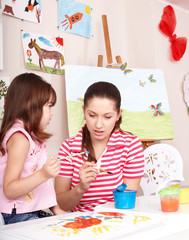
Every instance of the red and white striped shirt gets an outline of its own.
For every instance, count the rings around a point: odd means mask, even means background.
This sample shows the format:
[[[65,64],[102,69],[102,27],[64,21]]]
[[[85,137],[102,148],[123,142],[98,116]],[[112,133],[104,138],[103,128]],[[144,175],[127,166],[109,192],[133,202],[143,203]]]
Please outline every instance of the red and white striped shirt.
[[[118,185],[122,184],[124,179],[132,179],[139,178],[143,177],[144,169],[144,157],[142,145],[138,137],[126,132],[121,132],[118,130],[113,133],[109,139],[107,146],[104,152],[97,162],[97,167],[104,169],[113,173],[114,174],[108,174],[103,172],[99,172],[95,181],[92,182],[89,189],[84,194],[79,203],[72,211],[93,211],[97,205],[106,203],[108,201],[113,201],[113,195],[112,191],[116,189]],[[82,159],[82,155],[77,155],[72,159],[67,160],[65,159],[61,160],[61,169],[59,175],[66,178],[72,178],[71,188],[74,188],[79,182],[79,170],[82,165],[83,164],[76,159]],[[75,137],[68,139],[61,145],[59,153],[59,158],[65,157],[75,153],[81,152],[82,132],[82,128]],[[88,154],[84,155],[84,160],[87,161],[87,155]]]

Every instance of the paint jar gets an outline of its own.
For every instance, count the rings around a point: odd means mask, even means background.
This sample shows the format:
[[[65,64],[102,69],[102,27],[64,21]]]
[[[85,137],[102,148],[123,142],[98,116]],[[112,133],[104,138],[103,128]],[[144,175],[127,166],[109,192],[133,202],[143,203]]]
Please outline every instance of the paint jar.
[[[188,204],[189,202],[189,187],[188,186],[186,187],[182,186],[181,188],[180,197],[179,203],[182,204]]]
[[[179,203],[180,193],[181,190],[179,188],[175,188],[169,187],[171,188],[164,188],[162,189],[158,192],[160,196],[161,206],[161,210],[164,212],[174,212],[178,211],[179,207]]]
[[[130,209],[135,208],[135,204],[137,191],[135,190],[128,190],[128,189],[124,191],[113,190],[114,200],[115,208],[122,209]]]

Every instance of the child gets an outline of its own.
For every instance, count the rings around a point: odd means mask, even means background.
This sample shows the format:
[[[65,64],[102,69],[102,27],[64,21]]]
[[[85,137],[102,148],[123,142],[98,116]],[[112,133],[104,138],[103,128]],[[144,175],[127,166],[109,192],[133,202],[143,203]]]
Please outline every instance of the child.
[[[54,214],[60,214],[64,213],[57,204],[52,178],[58,175],[60,168],[60,164],[54,156],[47,159],[47,153],[45,147],[45,141],[52,135],[44,131],[52,118],[51,107],[55,105],[56,101],[56,93],[50,84],[46,82],[39,76],[32,73],[24,73],[15,77],[9,87],[5,101],[4,112],[0,133],[0,193],[1,199],[0,210],[6,224],[24,221],[39,218],[44,216],[40,210],[50,208]]]
[[[86,123],[76,136],[66,140],[60,147],[59,156],[61,160],[61,169],[59,175],[55,180],[55,188],[59,205],[66,211],[93,211],[95,206],[106,203],[108,201],[113,201],[113,192],[119,184],[126,183],[128,189],[138,190],[141,177],[143,177],[144,165],[144,157],[142,145],[139,139],[133,135],[120,129],[122,109],[120,109],[121,101],[120,93],[116,86],[108,82],[96,82],[89,87],[85,93],[83,110]],[[77,155],[72,158],[64,158],[75,153],[84,152],[88,151],[90,154]],[[101,168],[112,173],[112,175],[102,171],[98,171],[96,167]]]

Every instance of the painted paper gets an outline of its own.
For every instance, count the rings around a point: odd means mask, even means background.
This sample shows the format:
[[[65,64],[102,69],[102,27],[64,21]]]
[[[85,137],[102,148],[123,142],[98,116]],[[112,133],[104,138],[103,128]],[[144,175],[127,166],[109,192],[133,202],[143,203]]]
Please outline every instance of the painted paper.
[[[41,23],[42,21],[42,11],[41,0],[2,0],[1,2],[2,9],[4,14],[10,15],[14,17],[33,22],[37,23]]]
[[[59,30],[62,31],[79,35],[90,38],[92,38],[92,32],[91,13],[91,7],[86,4],[78,2],[80,1],[70,0],[58,0],[59,16]]]
[[[82,107],[84,94],[87,88],[93,83],[99,81],[105,81],[110,82],[117,86],[120,91],[122,99],[122,103],[121,108],[123,109],[122,116],[122,121],[121,128],[132,133],[142,139],[170,139],[174,138],[173,126],[171,116],[166,89],[163,71],[159,69],[131,69],[126,73],[121,69],[116,69],[97,67],[82,66],[66,65],[65,71],[68,118],[69,132],[70,136],[74,136],[83,125],[84,123],[83,112]]]
[[[26,67],[29,68],[42,71],[54,74],[64,74],[64,49],[63,38],[57,37],[52,37],[44,35],[28,32],[22,31],[22,38],[24,55]]]
[[[3,37],[2,34],[3,36],[2,25],[2,11],[0,8],[0,70],[3,70]]]
[[[2,119],[4,114],[4,106],[5,98],[7,93],[8,87],[10,84],[10,78],[8,77],[4,77],[0,76],[0,119]]]
[[[135,234],[139,229],[143,230],[145,228],[152,226],[156,227],[163,226],[161,222],[162,217],[156,216],[151,216],[150,214],[125,211],[114,209],[101,208],[99,211],[91,213],[73,213],[67,214],[64,218],[64,215],[50,218],[44,220],[44,223],[40,222],[34,221],[27,226],[27,225],[19,227],[17,226],[15,229],[8,231],[12,234],[19,236],[20,235],[23,237],[31,237],[36,240],[46,239],[47,240],[56,240],[63,239],[67,240],[69,239],[73,240],[75,239],[79,240],[88,239],[92,240],[99,239],[97,240],[112,239],[116,239],[122,236],[130,236],[130,234]]]

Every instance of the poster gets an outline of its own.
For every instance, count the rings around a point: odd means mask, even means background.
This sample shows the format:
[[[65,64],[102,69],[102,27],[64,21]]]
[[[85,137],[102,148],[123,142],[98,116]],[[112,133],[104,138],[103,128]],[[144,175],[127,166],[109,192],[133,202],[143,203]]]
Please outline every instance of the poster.
[[[41,0],[1,0],[1,6],[4,14],[6,14],[20,19],[29,21],[37,23],[41,23],[42,21],[42,9]]]
[[[54,74],[64,74],[64,49],[63,38],[58,37],[54,37],[38,34],[25,31],[22,31],[22,37],[23,49],[26,67],[32,69],[38,70],[49,73]]]
[[[92,38],[92,26],[91,11],[91,7],[84,3],[74,0],[58,0],[59,21],[59,30],[67,32],[90,38]]]
[[[83,104],[82,99],[88,86],[97,81],[107,81],[116,85],[120,91],[122,100],[122,121],[121,128],[132,133],[142,139],[170,139],[174,138],[174,133],[170,110],[164,77],[163,71],[159,69],[125,69],[125,66],[121,69],[115,69],[99,67],[66,65],[65,71],[66,87],[66,93],[68,116],[69,136],[74,136],[83,125],[84,121],[82,106]]]
[[[2,11],[0,8],[0,70],[3,70],[3,37],[2,34],[3,36],[2,25]]]
[[[0,119],[2,119],[4,114],[4,103],[8,88],[8,87],[10,84],[10,78],[8,77],[4,77],[0,76]]]

